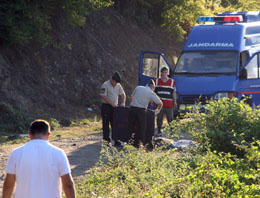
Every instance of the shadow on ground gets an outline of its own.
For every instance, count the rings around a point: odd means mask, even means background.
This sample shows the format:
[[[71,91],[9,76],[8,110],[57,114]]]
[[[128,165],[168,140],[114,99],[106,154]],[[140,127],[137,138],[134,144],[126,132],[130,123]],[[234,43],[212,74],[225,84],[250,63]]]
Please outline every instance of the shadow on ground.
[[[86,174],[88,170],[90,170],[99,160],[102,143],[102,133],[97,133],[85,137],[81,140],[82,142],[75,142],[74,144],[79,147],[78,148],[68,154],[69,161],[71,165],[72,169],[72,176],[75,177],[81,176]],[[87,142],[85,144],[84,141],[85,141]]]

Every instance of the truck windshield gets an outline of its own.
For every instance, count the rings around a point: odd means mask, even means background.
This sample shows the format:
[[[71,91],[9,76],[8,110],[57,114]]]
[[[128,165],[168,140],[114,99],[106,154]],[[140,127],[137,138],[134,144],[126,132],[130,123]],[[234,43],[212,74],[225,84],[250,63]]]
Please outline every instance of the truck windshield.
[[[223,52],[215,51],[210,51],[204,52],[206,51],[202,52],[186,52],[182,54],[176,66],[175,73],[178,74],[184,73],[199,74],[216,74],[214,73],[221,74],[232,74],[236,72],[237,64],[237,56],[238,58],[237,52],[233,51],[221,51]]]

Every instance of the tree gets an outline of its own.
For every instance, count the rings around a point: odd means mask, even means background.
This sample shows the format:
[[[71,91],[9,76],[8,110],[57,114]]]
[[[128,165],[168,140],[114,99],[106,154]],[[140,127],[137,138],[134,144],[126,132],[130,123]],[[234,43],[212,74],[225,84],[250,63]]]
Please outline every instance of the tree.
[[[163,0],[164,7],[162,13],[163,22],[162,25],[166,30],[172,33],[176,36],[178,40],[184,40],[186,36],[187,36],[191,29],[195,24],[199,16],[215,16],[215,14],[220,13],[226,11],[243,11],[258,10],[260,9],[260,5],[257,0],[246,0],[248,1],[242,0],[185,0],[181,1],[177,0]]]
[[[13,0],[11,1],[0,1],[0,40],[2,44],[11,44],[15,43],[24,44],[30,42],[36,41],[42,44],[47,42],[49,38],[49,33],[52,27],[51,26],[50,20],[57,8],[65,11],[67,18],[67,22],[72,25],[81,26],[85,24],[85,19],[88,14],[92,12],[103,8],[111,5],[114,3],[110,0]]]

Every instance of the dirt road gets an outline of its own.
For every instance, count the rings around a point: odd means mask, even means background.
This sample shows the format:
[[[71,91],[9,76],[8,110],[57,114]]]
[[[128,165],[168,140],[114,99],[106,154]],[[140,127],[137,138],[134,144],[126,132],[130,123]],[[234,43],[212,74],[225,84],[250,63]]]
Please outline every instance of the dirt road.
[[[73,177],[76,182],[82,181],[84,176],[90,168],[94,166],[97,161],[98,161],[102,143],[102,133],[97,133],[93,134],[80,138],[72,139],[67,139],[55,140],[51,142],[53,144],[64,150],[68,156],[71,165],[72,173]],[[17,145],[9,145],[11,146],[0,147],[0,196],[2,193],[2,188],[5,175],[5,169],[9,156],[13,149],[17,147]]]

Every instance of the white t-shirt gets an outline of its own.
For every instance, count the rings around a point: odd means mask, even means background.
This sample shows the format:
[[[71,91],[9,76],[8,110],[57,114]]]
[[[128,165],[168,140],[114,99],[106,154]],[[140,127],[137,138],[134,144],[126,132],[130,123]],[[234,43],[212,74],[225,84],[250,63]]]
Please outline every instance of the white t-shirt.
[[[133,100],[131,101],[130,106],[142,108],[146,108],[145,109],[148,107],[149,102],[153,102],[157,104],[162,104],[162,102],[158,96],[149,88],[151,87],[145,86],[137,86],[133,92],[131,96],[133,96]]]
[[[62,192],[60,175],[61,176],[65,175],[71,172],[68,160],[64,151],[52,145],[46,140],[35,139],[30,141],[26,144],[14,150],[9,158],[8,163],[6,169],[6,173],[15,174],[17,183],[16,187],[15,198],[62,198],[61,192]]]
[[[101,91],[100,95],[102,96],[106,96],[113,104],[117,105],[118,103],[118,96],[122,94],[126,94],[125,93],[120,83],[117,83],[114,87],[111,83],[109,79],[108,81],[104,82],[101,87]],[[103,103],[107,103],[103,100],[102,101]]]

